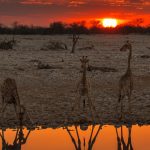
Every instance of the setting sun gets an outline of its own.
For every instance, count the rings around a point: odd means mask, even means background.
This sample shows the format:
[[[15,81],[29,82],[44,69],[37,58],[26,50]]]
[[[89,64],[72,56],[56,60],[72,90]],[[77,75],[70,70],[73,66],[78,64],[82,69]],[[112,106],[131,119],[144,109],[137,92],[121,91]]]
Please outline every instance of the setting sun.
[[[103,26],[106,27],[113,27],[113,28],[117,26],[118,24],[117,20],[116,19],[112,19],[106,18],[107,19],[103,19],[102,22]]]

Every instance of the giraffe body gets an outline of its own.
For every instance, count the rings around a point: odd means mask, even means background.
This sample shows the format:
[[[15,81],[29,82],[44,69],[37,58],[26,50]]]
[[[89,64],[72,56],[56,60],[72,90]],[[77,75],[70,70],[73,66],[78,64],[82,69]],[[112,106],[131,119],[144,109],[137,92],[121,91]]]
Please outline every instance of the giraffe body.
[[[87,81],[86,77],[83,77],[79,84],[78,89],[79,93],[81,96],[85,96],[89,94],[90,91],[89,90],[90,86],[88,81]],[[85,80],[85,81],[84,82],[84,80]]]
[[[20,100],[17,88],[17,85],[15,80],[10,78],[7,78],[7,80],[6,78],[1,86],[1,90],[2,102],[2,107],[1,112],[2,114],[5,110],[7,105],[9,104],[14,105],[14,107],[18,120],[22,122],[25,115],[25,113],[28,117],[31,123],[33,124],[33,121],[31,119],[29,114],[26,110],[24,106],[20,104]]]
[[[13,104],[16,112],[18,116],[21,111],[20,102],[20,101],[17,89],[16,81],[14,79],[8,78],[7,79],[6,78],[1,86],[1,90],[2,102],[2,108],[1,112],[4,112],[5,109],[8,104]]]
[[[90,85],[88,80],[87,79],[87,63],[90,61],[86,58],[88,57],[83,56],[81,60],[80,58],[81,63],[82,73],[81,79],[78,84],[77,87],[77,91],[79,95],[80,99],[79,97],[79,104],[80,102],[81,97],[84,97],[90,99],[90,92],[89,94],[90,90]],[[85,104],[85,99],[84,102]]]
[[[125,97],[127,97],[129,102],[129,114],[131,110],[130,105],[131,98],[133,89],[133,77],[131,69],[131,65],[132,53],[132,46],[128,40],[122,47],[120,50],[121,51],[125,51],[129,50],[128,61],[128,66],[126,71],[124,75],[123,74],[119,81],[119,93],[118,100],[119,104],[121,101],[121,119],[122,117],[122,113],[123,107],[122,102]]]
[[[132,73],[130,69],[129,71],[120,78],[119,85],[119,91],[120,89],[119,93],[119,97],[118,101],[120,102],[126,95],[128,98],[129,99],[132,93],[133,87],[133,82]]]
[[[95,114],[94,116],[95,106],[93,104],[92,99],[91,101],[90,90],[90,84],[87,78],[87,66],[89,62],[89,61],[87,57],[88,56],[83,56],[81,60],[80,58],[81,63],[82,73],[81,80],[78,82],[77,87],[77,91],[76,89],[77,95],[76,101],[72,108],[72,111],[74,111],[76,106],[78,105],[78,108],[80,108],[80,104],[82,100],[83,106],[83,110],[85,109],[86,105],[87,102],[90,110],[90,112],[93,120],[94,122],[94,118]]]
[[[14,104],[20,105],[19,94],[18,96],[17,86],[15,80],[10,78],[6,78],[8,79],[4,80],[3,85],[2,83],[1,89],[2,101],[3,103]]]

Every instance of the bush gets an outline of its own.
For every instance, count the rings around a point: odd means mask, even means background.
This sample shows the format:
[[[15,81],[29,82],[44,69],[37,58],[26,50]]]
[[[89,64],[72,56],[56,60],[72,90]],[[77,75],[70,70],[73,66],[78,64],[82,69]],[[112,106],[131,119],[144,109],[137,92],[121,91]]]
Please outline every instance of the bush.
[[[13,48],[16,43],[17,42],[13,40],[9,41],[7,41],[3,40],[5,41],[0,42],[0,49],[6,50],[13,49]]]

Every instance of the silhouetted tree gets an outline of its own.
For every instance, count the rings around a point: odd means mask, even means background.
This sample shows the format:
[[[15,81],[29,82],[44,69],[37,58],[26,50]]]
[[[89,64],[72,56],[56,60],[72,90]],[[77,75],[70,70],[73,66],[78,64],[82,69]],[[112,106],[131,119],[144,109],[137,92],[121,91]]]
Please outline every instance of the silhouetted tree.
[[[64,24],[61,22],[53,22],[55,23],[51,23],[50,26],[50,33],[55,34],[64,34],[65,32],[65,24]]]
[[[129,26],[134,26],[139,27],[144,23],[144,19],[142,18],[138,18],[134,20],[133,20],[127,24],[131,25]]]
[[[71,37],[76,37],[80,34],[128,34],[132,33],[145,34],[150,34],[150,25],[146,27],[140,26],[143,24],[144,20],[141,18],[139,18],[127,24],[117,26],[116,28],[103,28],[99,21],[93,21],[91,22],[91,26],[89,29],[86,25],[84,21],[70,24],[65,24],[61,22],[55,22],[51,23],[49,27],[45,27],[35,26],[31,25],[31,26],[20,24],[16,21],[13,23],[11,27],[8,27],[2,24],[0,24],[0,34],[14,34],[12,35],[21,34],[39,34],[43,35],[56,34],[70,34],[73,36]],[[76,41],[76,43],[75,46],[77,43]]]
[[[80,27],[81,26],[76,23],[72,23],[74,24],[70,24],[70,27],[72,35],[72,48],[71,53],[74,53],[75,51],[76,45],[79,39]]]

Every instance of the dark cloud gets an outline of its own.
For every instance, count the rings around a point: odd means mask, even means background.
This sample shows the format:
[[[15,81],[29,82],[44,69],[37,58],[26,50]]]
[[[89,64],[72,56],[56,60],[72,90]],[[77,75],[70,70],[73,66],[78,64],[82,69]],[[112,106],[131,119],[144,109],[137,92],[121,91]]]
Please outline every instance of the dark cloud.
[[[1,22],[9,22],[13,20],[18,20],[30,23],[40,23],[40,25],[43,20],[43,24],[47,24],[49,21],[64,20],[72,20],[93,18],[110,17],[115,17],[124,19],[129,18],[136,17],[134,16],[140,17],[145,15],[146,16],[150,15],[150,4],[149,0],[0,0],[0,18]]]

